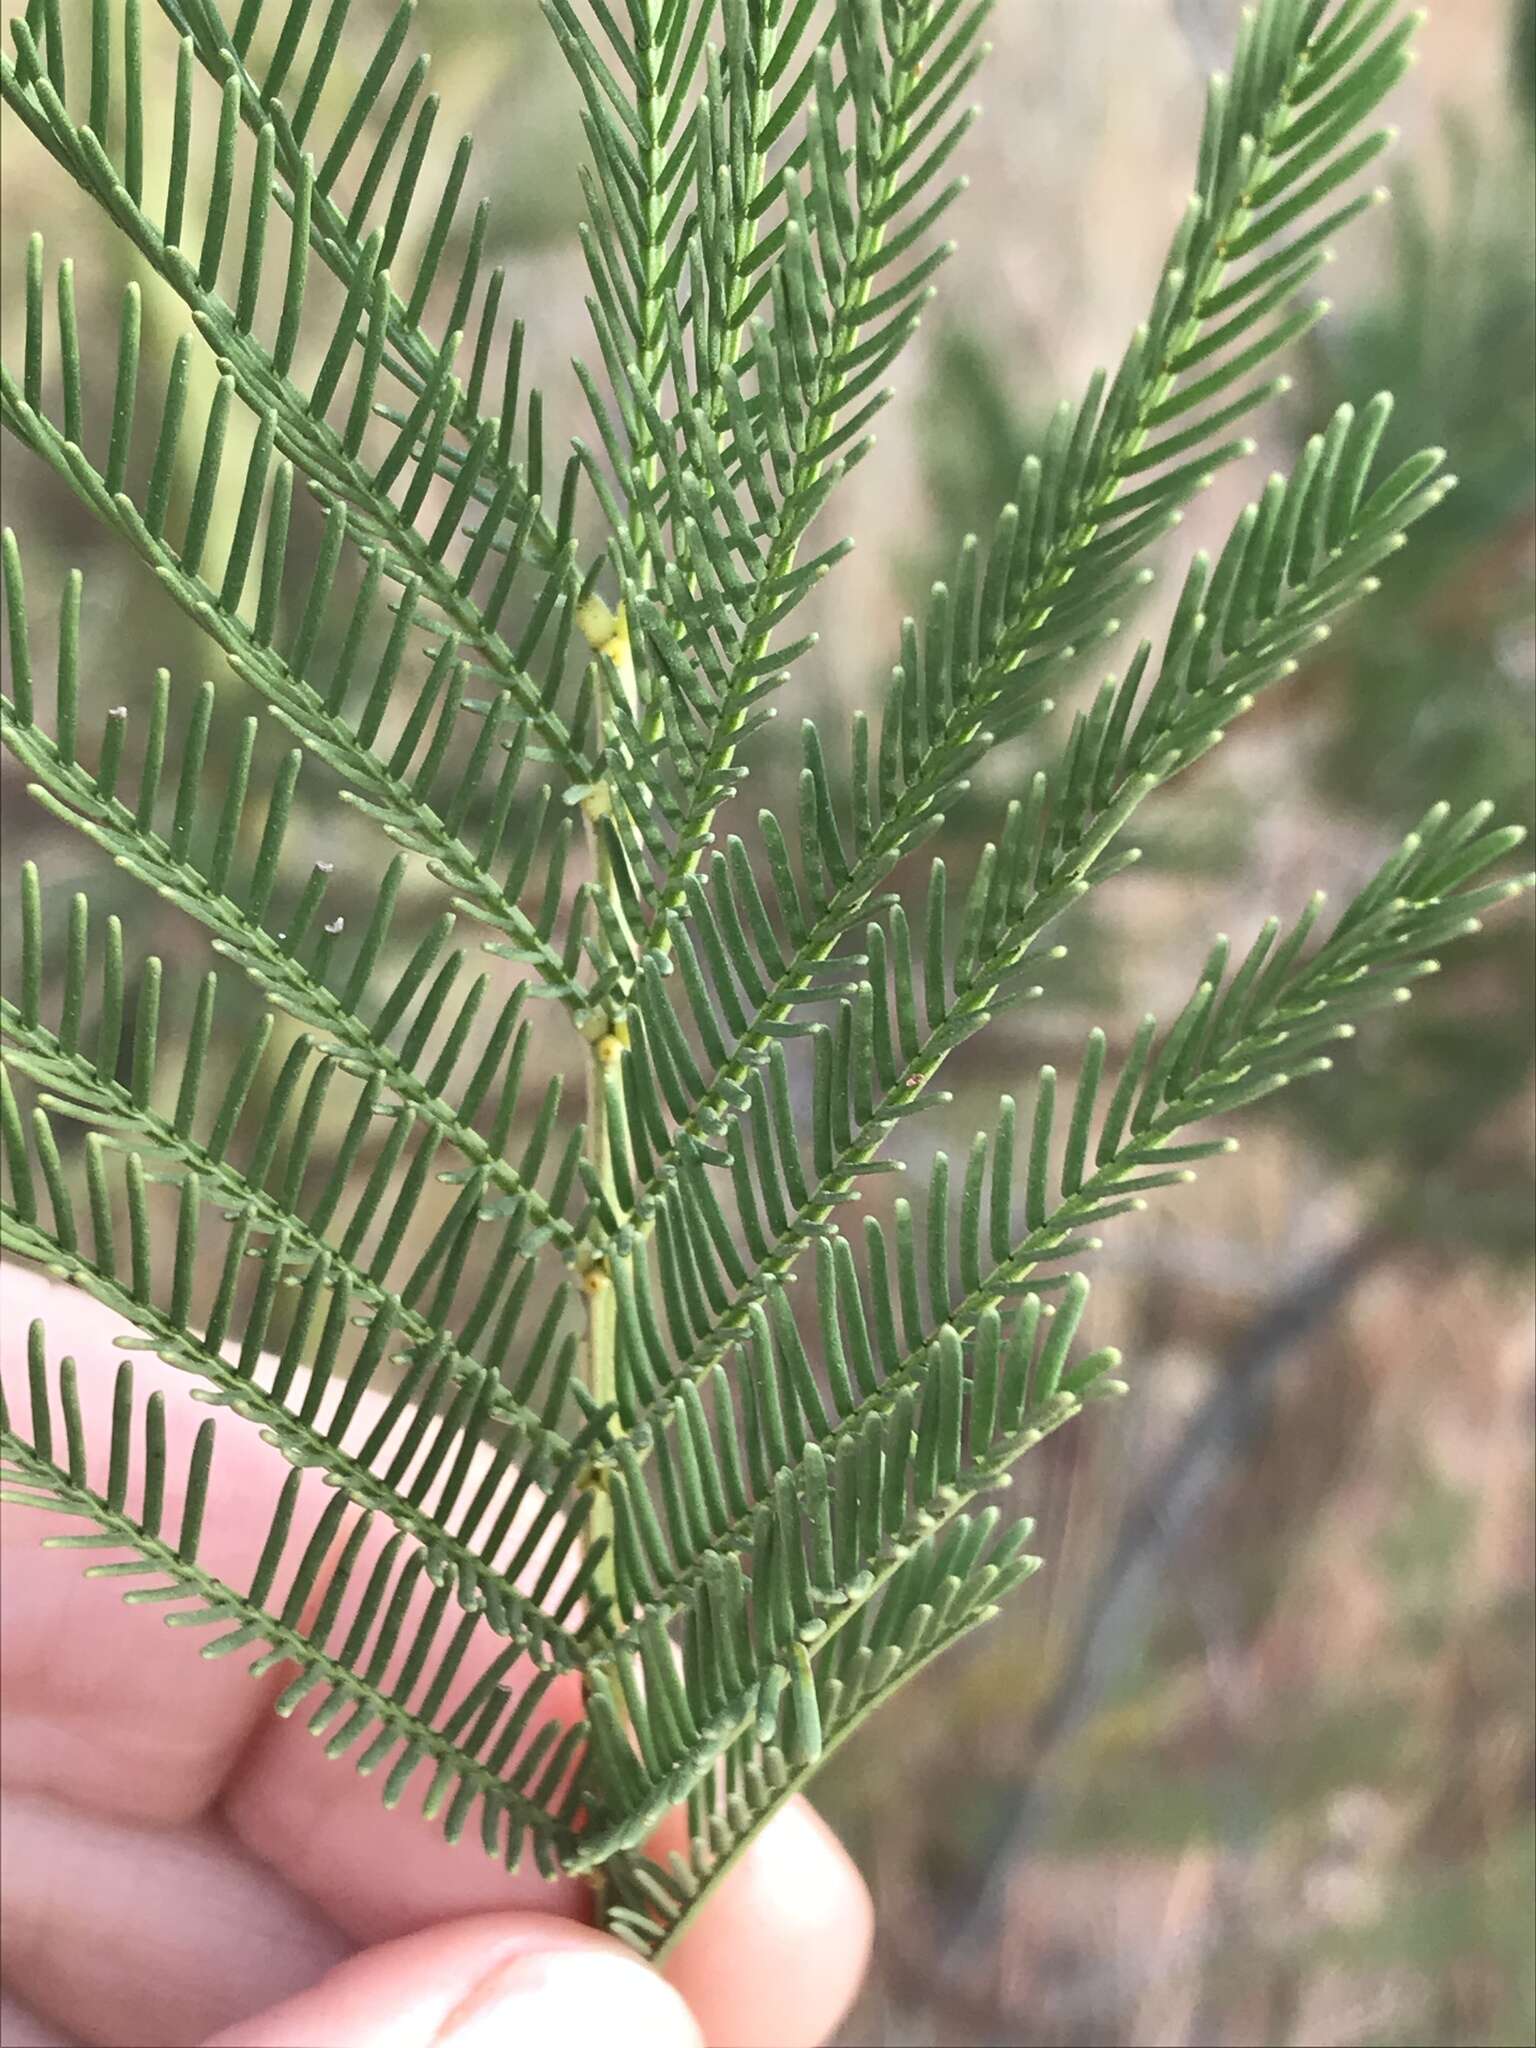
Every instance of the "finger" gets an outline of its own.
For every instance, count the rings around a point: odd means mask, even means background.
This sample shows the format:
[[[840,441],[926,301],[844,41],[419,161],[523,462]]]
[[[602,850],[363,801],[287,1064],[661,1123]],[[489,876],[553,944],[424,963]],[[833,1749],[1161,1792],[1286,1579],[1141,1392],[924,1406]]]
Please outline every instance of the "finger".
[[[448,1916],[521,1905],[580,1914],[585,1889],[569,1882],[549,1888],[530,1871],[511,1878],[469,1843],[457,1851],[421,1822],[410,1794],[393,1813],[382,1808],[375,1786],[328,1762],[300,1720],[270,1723],[248,1747],[223,1803],[235,1835],[356,1940],[375,1943]],[[680,1947],[671,1971],[699,2000],[716,2039],[739,2040],[741,2012],[757,2009],[768,2016],[765,2042],[820,2040],[854,1992],[869,1945],[869,1902],[844,1853],[809,1812],[792,1807],[764,1833]],[[207,1737],[199,1759],[201,1787],[216,1781],[269,1696],[232,1672],[185,1657],[185,1644],[138,1628],[143,1618],[123,1611],[101,1584],[82,1586],[66,1553],[47,1558],[71,1593],[107,1594],[102,1625],[135,1630],[118,1659],[98,1637],[84,1677],[109,1665],[132,1674],[139,1668],[146,1634],[154,1644],[155,1682],[139,1713],[125,1700],[126,1719],[154,1722],[149,1707],[180,1709],[199,1678],[233,1679],[256,1697],[248,1715],[226,1698],[190,1716],[192,1734]],[[275,1485],[270,1449],[237,1418],[224,1418],[206,1542],[259,1544],[271,1512],[261,1513],[263,1487]],[[752,1927],[748,1951],[764,1959],[760,1985],[742,1999],[738,1972],[722,1983],[711,1960],[716,1943],[710,1927]],[[110,1337],[117,1321],[70,1291],[28,1277],[36,1304],[64,1317],[65,1342],[78,1345],[81,1315]],[[88,1698],[76,1747],[96,1737],[107,1751],[142,1732],[118,1722],[115,1702]],[[44,1687],[41,1718],[47,1722],[50,1635],[47,1611],[39,1600],[31,1634]],[[172,1415],[191,1410],[185,1377],[147,1361],[166,1381]],[[475,1644],[461,1683],[470,1683],[497,1641]],[[62,1758],[64,1784],[75,1784],[73,1752]],[[117,1782],[109,1768],[98,1774],[109,1792]],[[423,1764],[415,1799],[431,1775]],[[718,1946],[741,1953],[735,1936]]]
[[[182,2048],[283,1994],[312,1983],[351,1951],[351,1945],[309,1905],[277,1882],[221,1829],[202,1819],[179,1827],[149,1825],[96,1815],[45,1795],[8,1792],[0,1808],[0,1914],[4,1921],[7,1984],[72,2037],[107,2048]]]
[[[0,1605],[0,1703],[7,1723],[2,1769],[6,1784],[60,1795],[107,1813],[174,1824],[207,1807],[281,1680],[253,1684],[238,1660],[205,1661],[193,1654],[182,1632],[153,1627],[147,1615],[123,1605],[120,1586],[82,1578],[82,1558],[68,1550],[44,1551],[41,1539],[67,1529],[64,1519],[10,1504],[0,1514],[6,1597]],[[76,1356],[93,1481],[105,1476],[107,1427],[122,1319],[77,1291],[28,1268],[0,1268],[0,1366],[11,1407],[25,1412],[26,1330],[35,1317],[45,1322],[50,1360]],[[254,1568],[285,1468],[251,1425],[222,1415],[200,1555],[219,1575],[248,1576]],[[189,1377],[144,1354],[134,1355],[135,1383],[141,1399],[158,1389],[166,1394],[166,1527],[178,1529],[185,1475],[196,1429],[207,1411],[191,1400]]]
[[[0,2043],[5,2048],[75,2048],[69,2038],[44,2021],[4,1990],[0,1988]]]
[[[70,1551],[45,1552],[37,1541],[50,1525],[34,1510],[8,1507],[0,1522],[8,1552],[2,1631],[6,1783],[57,1794],[117,1816],[179,1823],[207,1810],[223,1790],[235,1834],[361,1943],[389,1938],[449,1914],[524,1906],[579,1912],[586,1890],[573,1880],[551,1887],[530,1867],[512,1876],[468,1845],[458,1854],[418,1816],[433,1768],[424,1761],[394,1812],[382,1808],[379,1782],[328,1761],[301,1712],[291,1721],[272,1720],[269,1705],[294,1672],[286,1665],[253,1684],[241,1656],[209,1662],[194,1655],[184,1632],[153,1628],[148,1616],[124,1607],[111,1581],[86,1581]],[[36,1315],[47,1324],[50,1358],[76,1352],[92,1480],[105,1478],[117,1317],[75,1291],[22,1268],[3,1270],[5,1318],[0,1354],[12,1401],[22,1400],[26,1324]],[[232,1584],[249,1584],[289,1468],[244,1418],[221,1412],[198,1561]],[[139,1397],[164,1392],[167,1436],[166,1527],[178,1527],[178,1491],[205,1408],[192,1399],[192,1377],[139,1353],[134,1366]],[[449,1713],[505,1643],[486,1626],[475,1631],[441,1711]],[[389,1530],[380,1518],[370,1530],[332,1631],[344,1635]],[[292,1525],[295,1552],[332,1497],[319,1472],[305,1472]],[[580,1702],[574,1679],[553,1691],[533,1720],[574,1717]],[[502,1539],[510,1555],[522,1541],[520,1524]],[[521,1666],[507,1678],[513,1692],[528,1676]],[[423,1584],[413,1606],[419,1617],[430,1594]]]
[[[238,1837],[359,1942],[383,1940],[451,1914],[525,1906],[578,1912],[586,1890],[573,1880],[552,1888],[530,1868],[513,1876],[468,1844],[458,1854],[418,1816],[432,1767],[426,1762],[394,1811],[381,1806],[379,1783],[329,1761],[300,1716],[289,1722],[270,1719],[270,1703],[293,1674],[287,1665],[253,1684],[240,1657],[207,1661],[196,1656],[184,1632],[155,1628],[147,1614],[125,1607],[112,1581],[85,1581],[77,1555],[40,1548],[49,1524],[34,1510],[8,1506],[0,1520],[6,1551],[6,1599],[0,1612],[0,1700],[7,1720],[4,1781],[124,1818],[177,1824],[206,1811],[226,1787],[229,1822]],[[93,1481],[103,1479],[119,1317],[74,1290],[26,1269],[3,1269],[4,1335],[0,1356],[12,1402],[23,1399],[26,1325],[36,1316],[46,1323],[50,1359],[76,1354]],[[220,1578],[249,1583],[289,1468],[244,1418],[222,1412],[198,1558]],[[193,1378],[144,1354],[135,1354],[135,1382],[141,1398],[158,1389],[166,1396],[166,1527],[178,1527],[179,1490],[205,1408],[192,1399]],[[447,1704],[449,1711],[504,1644],[487,1626],[473,1638]],[[297,1545],[331,1498],[318,1473],[306,1473],[293,1526]],[[343,1633],[388,1530],[379,1524],[372,1531],[335,1627]],[[551,1714],[575,1711],[575,1681],[547,1703]]]
[[[365,1952],[330,1973],[320,1984],[257,2018],[219,2034],[208,2048],[381,2048],[616,2048],[702,2048],[700,2033],[678,1993],[613,1942],[562,1920],[491,1915],[434,1928]]]
[[[664,1970],[698,2018],[711,2048],[815,2048],[829,2040],[852,2003],[868,1963],[874,1918],[868,1891],[846,1851],[811,1808],[797,1798],[775,1817],[718,1887],[681,1940]]]
[[[397,1806],[383,1806],[378,1775],[363,1779],[342,1760],[334,1763],[306,1729],[302,1713],[292,1721],[273,1720],[259,1733],[228,1785],[219,1809],[235,1837],[360,1944],[369,1945],[407,1935],[443,1919],[503,1909],[584,1916],[589,1890],[578,1878],[543,1879],[528,1856],[513,1873],[483,1852],[474,1818],[456,1847],[419,1810],[434,1777],[431,1760],[422,1761]],[[473,1640],[445,1713],[504,1645],[487,1629]],[[553,1709],[564,1720],[579,1710],[579,1685],[573,1678]]]

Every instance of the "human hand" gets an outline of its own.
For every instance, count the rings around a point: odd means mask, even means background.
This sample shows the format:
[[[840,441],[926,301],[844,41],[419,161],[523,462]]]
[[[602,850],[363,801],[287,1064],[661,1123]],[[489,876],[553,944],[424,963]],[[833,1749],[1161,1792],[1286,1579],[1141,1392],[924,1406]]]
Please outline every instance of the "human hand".
[[[870,1902],[847,1856],[806,1805],[792,1804],[763,1832],[678,1946],[663,1977],[582,1923],[586,1886],[501,1870],[468,1842],[455,1850],[417,1812],[426,1769],[393,1812],[345,1762],[330,1763],[302,1723],[270,1713],[282,1670],[253,1682],[239,1657],[203,1662],[184,1635],[122,1605],[120,1585],[83,1579],[81,1554],[41,1548],[47,1520],[34,1509],[7,1506],[0,1517],[5,1597],[1,1606],[0,1903],[6,1926],[0,2048],[193,2048],[700,2048],[814,2048],[837,2024],[857,1988],[870,1940]],[[93,1455],[103,1453],[120,1318],[30,1270],[5,1269],[0,1294],[0,1365],[12,1403],[24,1387],[27,1324],[45,1318],[51,1357],[75,1355]],[[215,1573],[250,1576],[287,1466],[251,1425],[222,1411],[201,1555]],[[167,1524],[175,1527],[171,1482],[207,1409],[192,1401],[190,1377],[135,1353],[136,1386],[167,1394]],[[329,1496],[317,1479],[304,1493],[311,1520]]]

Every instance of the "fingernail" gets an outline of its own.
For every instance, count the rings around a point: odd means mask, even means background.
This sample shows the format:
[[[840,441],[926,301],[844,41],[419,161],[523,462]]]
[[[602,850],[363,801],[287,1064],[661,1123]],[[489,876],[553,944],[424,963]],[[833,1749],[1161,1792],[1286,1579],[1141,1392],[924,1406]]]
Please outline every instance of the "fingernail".
[[[638,1961],[584,1947],[513,1956],[474,1987],[448,2017],[434,2038],[434,2048],[613,2048],[622,2041],[629,2048],[704,2048],[703,2036],[683,2000],[661,1977]]]

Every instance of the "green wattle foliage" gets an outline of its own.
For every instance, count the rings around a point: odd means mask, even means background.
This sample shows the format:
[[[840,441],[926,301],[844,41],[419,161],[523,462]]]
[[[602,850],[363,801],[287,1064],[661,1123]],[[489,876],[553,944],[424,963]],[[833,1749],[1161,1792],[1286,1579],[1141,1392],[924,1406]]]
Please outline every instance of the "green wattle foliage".
[[[884,702],[837,734],[805,727],[798,817],[718,830],[774,691],[809,645],[793,615],[846,549],[826,524],[937,273],[986,0],[548,1],[585,110],[591,436],[553,457],[463,142],[441,192],[425,183],[436,113],[403,4],[372,48],[338,0],[164,0],[149,24],[138,0],[30,0],[0,71],[4,103],[190,316],[161,362],[130,284],[106,375],[82,342],[72,267],[26,251],[24,361],[0,383],[4,423],[142,562],[296,747],[263,750],[267,716],[236,720],[233,766],[207,767],[218,696],[158,679],[145,732],[93,697],[80,577],[68,579],[45,692],[14,537],[4,543],[11,683],[0,729],[40,802],[204,931],[229,971],[199,981],[175,1037],[162,1029],[163,972],[77,896],[61,922],[29,866],[18,984],[0,1007],[4,1246],[102,1301],[212,1404],[169,1527],[164,1410],[125,1364],[98,1394],[32,1330],[28,1395],[5,1416],[4,1497],[62,1513],[77,1543],[216,1655],[287,1675],[280,1703],[340,1757],[506,1862],[598,1875],[605,1924],[658,1955],[753,1833],[871,1708],[1030,1574],[1029,1526],[981,1503],[1028,1448],[1122,1384],[1117,1353],[1078,1344],[1097,1230],[1233,1143],[1211,1121],[1304,1077],[1517,884],[1490,876],[1520,834],[1437,807],[1331,925],[1314,902],[1235,956],[1218,940],[1179,1015],[1114,1050],[1092,1033],[1070,1099],[1049,1068],[886,1226],[847,1213],[955,1049],[1038,988],[1054,920],[1133,861],[1136,811],[1295,669],[1450,484],[1433,449],[1380,473],[1388,400],[1344,407],[1184,579],[1169,625],[1053,739],[1041,730],[1054,677],[1104,638],[1186,503],[1250,446],[1240,425],[1285,384],[1275,362],[1325,309],[1307,294],[1389,136],[1371,122],[1409,60],[1415,18],[1369,0],[1262,0],[1209,94],[1193,185],[1143,326],[1023,463],[1015,491],[900,632]],[[274,1522],[249,1583],[225,1584],[198,1561],[221,1406],[259,1423],[274,1447]],[[381,847],[379,888],[360,931],[335,912],[330,865],[287,856],[305,777],[339,789]],[[929,847],[979,761],[1028,733],[1030,762],[973,871],[956,879]],[[171,103],[146,106],[144,51],[166,34]],[[331,1484],[319,1526],[294,1533],[303,1471]],[[682,1804],[687,1851],[657,1862],[648,1838]],[[87,1416],[111,1413],[104,1477]]]

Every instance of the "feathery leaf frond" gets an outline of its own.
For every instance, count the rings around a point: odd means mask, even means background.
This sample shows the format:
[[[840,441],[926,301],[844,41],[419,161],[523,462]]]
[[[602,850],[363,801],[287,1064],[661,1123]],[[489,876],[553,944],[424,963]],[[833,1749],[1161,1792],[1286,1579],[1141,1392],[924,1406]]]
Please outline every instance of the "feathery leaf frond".
[[[910,702],[904,681],[875,750],[862,726],[856,734],[852,834],[843,833],[816,733],[807,728],[797,878],[782,827],[768,812],[760,817],[778,916],[771,914],[744,847],[734,840],[690,890],[690,916],[674,921],[688,1010],[713,1063],[706,1077],[669,1021],[673,1003],[656,965],[640,981],[630,1023],[637,1047],[626,1069],[632,1132],[659,1133],[669,1112],[677,1130],[657,1147],[631,1208],[643,1220],[684,1158],[718,1153],[731,1112],[748,1122],[752,1074],[789,1036],[815,1030],[797,1011],[850,996],[859,1051],[843,1054],[842,1085],[812,1108],[819,1155],[858,1168],[895,1121],[918,1106],[943,1057],[988,1022],[1044,929],[1088,890],[1135,856],[1121,844],[1130,818],[1150,794],[1205,754],[1263,689],[1295,672],[1299,657],[1325,637],[1334,614],[1375,589],[1370,572],[1449,488],[1434,451],[1413,459],[1367,492],[1365,471],[1386,419],[1381,400],[1358,418],[1345,407],[1288,480],[1277,478],[1239,520],[1217,565],[1198,557],[1187,576],[1157,671],[1143,642],[1121,680],[1106,682],[1090,712],[1079,715],[1052,769],[1038,772],[980,867],[963,910],[961,942],[952,964],[946,952],[949,886],[942,861],[932,866],[922,949],[899,911],[868,932],[869,955],[837,956],[832,949],[875,898],[896,860],[938,822],[933,811],[955,785],[931,781],[923,736],[941,719],[949,691],[914,660]],[[886,968],[878,984],[855,979],[866,956]],[[902,753],[921,765],[918,779],[900,784]],[[989,742],[981,735],[965,759],[968,766]]]
[[[848,1225],[906,1120],[945,1104],[945,1060],[1041,985],[1061,916],[1136,861],[1134,818],[1311,652],[1450,485],[1435,449],[1376,474],[1390,401],[1343,407],[1184,577],[1168,624],[1049,741],[1038,730],[1072,658],[1106,639],[1186,503],[1250,447],[1240,427],[1284,382],[1276,361],[1324,309],[1306,295],[1388,137],[1375,112],[1408,63],[1415,19],[1384,0],[1260,0],[1208,98],[1191,198],[1126,355],[1056,415],[1008,501],[903,628],[878,715],[804,727],[794,814],[719,833],[777,686],[813,645],[799,614],[849,544],[820,530],[940,271],[987,0],[547,0],[582,102],[593,359],[575,366],[594,429],[546,467],[542,407],[462,141],[433,192],[437,113],[405,0],[370,38],[340,0],[162,0],[168,151],[149,191],[145,8],[29,0],[0,65],[0,100],[191,317],[163,365],[146,364],[139,287],[123,295],[114,361],[83,342],[73,266],[26,248],[20,367],[0,371],[0,425],[139,557],[261,710],[156,677],[143,730],[92,696],[91,620],[75,573],[59,606],[50,723],[17,543],[2,549],[10,676],[0,733],[40,804],[194,924],[251,989],[126,952],[121,921],[22,868],[19,985],[0,1005],[0,1247],[73,1284],[286,1462],[254,1575],[227,1579],[203,1553],[215,1440],[133,1370],[53,1366],[35,1327],[25,1397],[4,1407],[0,1497],[62,1517],[98,1572],[286,1683],[278,1704],[364,1773],[505,1863],[598,1876],[604,1925],[659,1956],[766,1820],[873,1708],[1033,1571],[1031,1523],[982,1504],[1026,1451],[1125,1382],[1086,1324],[1095,1233],[1234,1143],[1211,1124],[1308,1075],[1505,897],[1516,832],[1438,806],[1322,935],[1319,900],[1236,956],[1218,939],[1178,1014],[1002,1100],[962,1160],[935,1151],[925,1189]],[[995,831],[962,877],[930,842],[988,757],[1029,738]],[[334,783],[379,866],[364,878],[297,844]],[[534,1014],[565,1030],[587,1091],[577,1122],[561,1057],[541,1059]],[[686,1847],[663,1862],[648,1845],[671,1808],[686,1813]]]

